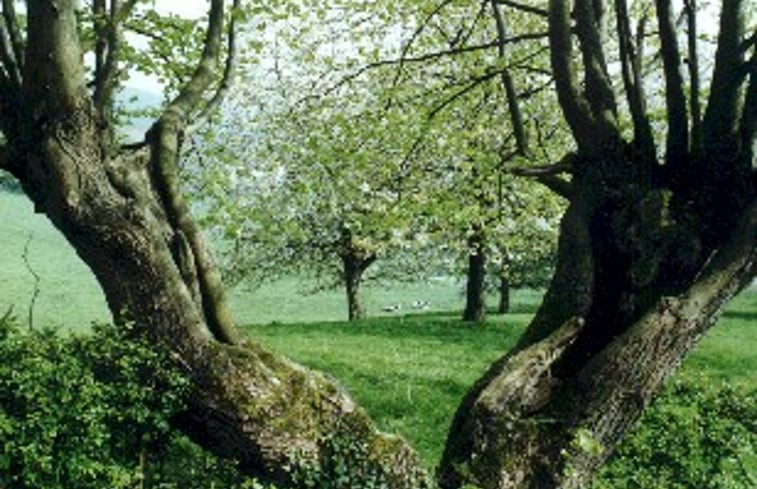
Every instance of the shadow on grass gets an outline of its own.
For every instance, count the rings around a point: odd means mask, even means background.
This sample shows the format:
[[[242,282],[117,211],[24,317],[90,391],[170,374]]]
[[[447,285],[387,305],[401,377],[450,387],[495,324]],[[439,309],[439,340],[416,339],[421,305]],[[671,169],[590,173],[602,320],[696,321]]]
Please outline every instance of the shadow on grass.
[[[483,347],[487,345],[499,345],[502,349],[515,342],[525,326],[525,319],[507,317],[503,320],[480,323],[463,323],[455,314],[452,319],[446,315],[418,315],[412,316],[366,319],[353,322],[300,324],[261,326],[251,326],[247,328],[248,334],[254,339],[295,337],[300,340],[327,338],[351,338],[355,341],[371,344],[372,340],[387,341],[397,344],[411,344],[415,342],[428,343],[443,343],[465,345],[472,348]]]
[[[732,319],[736,319],[748,321],[752,321],[757,322],[757,311],[752,312],[742,311],[735,310],[731,311],[726,310],[723,314],[723,317]]]

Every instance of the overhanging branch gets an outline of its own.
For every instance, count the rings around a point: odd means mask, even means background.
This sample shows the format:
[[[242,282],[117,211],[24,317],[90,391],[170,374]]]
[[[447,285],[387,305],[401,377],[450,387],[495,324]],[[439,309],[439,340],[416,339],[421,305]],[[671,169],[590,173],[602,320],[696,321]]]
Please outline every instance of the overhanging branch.
[[[558,162],[550,165],[540,165],[528,167],[516,167],[504,168],[508,172],[518,176],[535,178],[540,183],[558,195],[568,200],[572,198],[574,194],[573,184],[569,181],[558,176],[561,174],[572,174],[574,170],[573,162],[575,158],[575,154],[569,153]]]
[[[560,162],[549,165],[539,165],[531,167],[518,167],[508,168],[509,172],[519,176],[534,177],[539,177],[551,175],[555,175],[568,173],[568,174],[572,173],[574,169],[572,161],[574,154],[570,154],[560,161]]]
[[[412,34],[409,39],[403,46],[400,57],[400,62],[393,84],[396,85],[399,81],[404,65],[404,61],[408,56],[409,52],[416,40],[422,33],[425,29],[430,21],[436,16],[448,5],[455,0],[444,0],[430,12]]]
[[[439,113],[458,99],[464,95],[470,92],[483,83],[501,75],[501,70],[494,70],[489,73],[472,79],[461,89],[455,92],[432,108],[428,113],[426,117],[429,120],[433,119]]]
[[[377,61],[363,66],[354,72],[342,78],[337,82],[323,91],[321,95],[328,95],[367,72],[374,69],[386,66],[398,65],[402,66],[408,63],[418,63],[436,60],[448,56],[453,56],[495,48],[500,44],[499,39],[482,44],[465,46],[427,53],[411,57],[403,57],[395,59]],[[548,34],[544,32],[538,32],[536,33],[527,33],[510,37],[505,40],[505,44],[510,44],[530,40],[536,40],[546,38]],[[300,103],[306,100],[314,98],[314,96],[308,96],[299,101]]]

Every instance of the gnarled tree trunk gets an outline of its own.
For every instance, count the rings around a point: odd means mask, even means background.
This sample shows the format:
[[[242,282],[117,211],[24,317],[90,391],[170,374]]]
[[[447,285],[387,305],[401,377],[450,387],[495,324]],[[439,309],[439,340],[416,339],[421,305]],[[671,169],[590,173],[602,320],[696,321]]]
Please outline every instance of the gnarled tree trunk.
[[[584,488],[669,376],[713,324],[727,301],[754,278],[757,259],[757,203],[755,199],[753,155],[756,128],[757,64],[744,62],[742,49],[744,0],[724,0],[711,96],[701,126],[704,133],[691,142],[670,1],[656,1],[667,96],[668,129],[665,160],[658,163],[648,115],[645,110],[638,51],[628,50],[632,46],[625,2],[615,1],[624,85],[634,126],[634,141],[624,142],[618,123],[618,110],[605,62],[604,2],[585,0],[550,0],[548,13],[551,59],[559,101],[577,144],[577,152],[565,161],[572,161],[572,179],[558,182],[571,202],[562,220],[556,272],[541,306],[514,350],[495,363],[467,395],[453,420],[439,474],[444,489],[470,484],[487,489]],[[583,85],[576,84],[571,47],[574,32],[578,37],[584,74]],[[540,172],[552,189],[562,169],[555,166],[554,173]]]

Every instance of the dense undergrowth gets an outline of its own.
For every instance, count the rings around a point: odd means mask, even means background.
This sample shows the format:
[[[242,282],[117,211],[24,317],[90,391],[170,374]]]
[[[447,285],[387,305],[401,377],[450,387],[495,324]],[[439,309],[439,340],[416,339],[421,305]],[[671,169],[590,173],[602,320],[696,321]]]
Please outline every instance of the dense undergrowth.
[[[232,462],[220,460],[194,445],[171,426],[172,417],[181,410],[189,386],[167,356],[155,351],[149,344],[131,339],[127,330],[97,325],[90,334],[59,335],[51,331],[21,329],[8,315],[0,321],[0,487],[5,489],[124,488],[240,489],[264,487],[237,473]],[[757,406],[753,385],[746,383],[713,382],[710,376],[688,374],[673,381],[618,450],[594,486],[598,489],[746,489],[756,486]],[[365,348],[354,358],[345,349],[358,347],[355,338],[377,342],[370,333],[391,339],[401,327],[405,338],[415,336],[419,341],[412,345],[418,358],[448,355],[450,361],[437,367],[441,382],[414,380],[416,391],[403,393],[417,411],[400,413],[392,402],[378,403],[378,399],[396,394],[376,387],[374,378],[362,379],[382,391],[373,398],[365,391],[370,388],[348,377],[345,382],[361,402],[366,398],[369,409],[381,424],[402,430],[413,424],[425,429],[425,417],[439,425],[439,413],[430,411],[440,398],[425,399],[441,389],[450,391],[441,415],[452,412],[465,379],[454,380],[459,360],[474,357],[482,342],[491,342],[504,331],[496,326],[471,328],[455,322],[435,323],[431,318],[414,320],[386,319],[371,332],[369,322],[358,327],[339,324],[275,328],[281,337],[286,332],[303,337],[320,362],[319,367],[338,375],[351,368],[361,375],[354,362],[367,362]],[[371,365],[377,376],[395,380],[388,362]],[[404,433],[415,443],[418,437],[442,443],[443,425],[439,434]],[[383,354],[388,358],[405,355],[400,344]],[[328,354],[318,349],[317,344],[336,344],[336,353]],[[315,489],[325,487],[319,478],[312,478]],[[418,365],[404,364],[408,375]],[[463,377],[476,375],[463,370]],[[387,420],[401,418],[396,425]]]

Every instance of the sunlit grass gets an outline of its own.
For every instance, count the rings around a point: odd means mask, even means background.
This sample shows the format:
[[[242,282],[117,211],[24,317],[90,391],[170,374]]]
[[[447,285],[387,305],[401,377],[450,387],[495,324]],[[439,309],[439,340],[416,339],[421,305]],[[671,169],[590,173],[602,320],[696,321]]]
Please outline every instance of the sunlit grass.
[[[438,462],[451,419],[460,400],[473,381],[481,375],[489,365],[512,345],[531,316],[527,313],[503,315],[491,315],[488,324],[472,326],[458,321],[458,314],[433,314],[392,318],[369,319],[352,323],[338,322],[284,325],[250,326],[248,330],[251,336],[269,347],[313,368],[325,371],[339,379],[375,419],[381,429],[402,434],[410,440],[431,468]],[[703,375],[715,382],[727,380],[755,387],[757,382],[753,375],[757,366],[757,341],[750,330],[757,318],[757,293],[745,292],[732,303],[721,322],[689,358],[678,375]],[[529,301],[515,303],[515,310],[532,310],[534,297]]]

